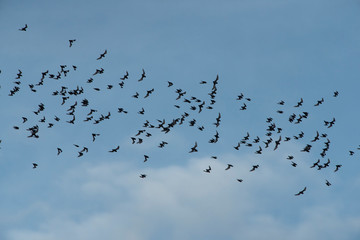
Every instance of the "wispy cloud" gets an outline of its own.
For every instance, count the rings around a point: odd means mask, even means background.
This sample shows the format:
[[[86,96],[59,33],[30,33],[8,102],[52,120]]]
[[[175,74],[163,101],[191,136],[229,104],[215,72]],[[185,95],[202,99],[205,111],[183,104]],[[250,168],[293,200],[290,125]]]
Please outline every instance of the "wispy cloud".
[[[236,178],[248,172],[248,162],[244,161],[238,162],[237,167],[225,172],[226,163],[215,160],[211,165],[214,172],[207,174],[202,172],[209,164],[209,158],[189,160],[185,166],[173,166],[146,170],[147,179],[139,179],[140,171],[127,163],[104,163],[96,165],[85,164],[69,171],[54,185],[60,186],[57,196],[62,196],[62,201],[54,201],[41,217],[35,228],[29,229],[19,227],[11,229],[7,232],[7,240],[31,239],[47,239],[54,240],[79,238],[84,239],[117,239],[121,238],[132,239],[197,239],[201,238],[216,239],[223,237],[230,239],[290,239],[319,239],[323,237],[327,239],[357,239],[359,232],[360,214],[342,215],[340,203],[321,197],[316,197],[313,189],[297,199],[293,194],[299,186],[297,181],[284,181],[284,175],[278,178],[280,165],[259,170],[260,175],[255,172],[241,183],[237,182]],[[300,170],[296,178],[309,177],[306,170]],[[238,161],[238,157],[230,155],[222,158],[230,161]],[[60,203],[69,199],[68,203]],[[286,164],[281,168],[288,168]]]

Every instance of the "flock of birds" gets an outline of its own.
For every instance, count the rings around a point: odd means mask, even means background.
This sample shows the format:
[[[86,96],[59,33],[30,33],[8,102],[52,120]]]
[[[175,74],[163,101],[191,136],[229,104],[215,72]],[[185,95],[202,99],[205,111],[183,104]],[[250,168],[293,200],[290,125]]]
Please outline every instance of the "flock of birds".
[[[80,116],[75,113],[79,106],[90,109],[86,115],[80,121],[92,124],[101,124],[113,116],[114,112],[101,113],[100,109],[92,108],[89,101],[85,96],[88,91],[102,91],[97,87],[92,88],[81,86],[73,88],[64,85],[52,92],[52,96],[59,98],[62,106],[66,109],[66,114],[69,119],[64,120],[57,116],[44,116],[46,105],[42,101],[32,113],[37,119],[37,123],[25,128],[18,125],[12,126],[15,131],[23,129],[28,132],[27,138],[39,138],[41,127],[53,128],[57,122],[64,121],[69,124],[76,124]],[[188,120],[192,116],[206,110],[214,110],[219,80],[219,75],[212,82],[200,81],[200,85],[210,85],[211,89],[208,93],[208,99],[203,99],[193,96],[188,96],[187,91],[179,88],[175,89],[175,98],[179,104],[173,106],[178,109],[188,109],[178,116],[169,121],[157,119],[153,121],[146,120],[143,124],[141,129],[129,139],[132,144],[141,144],[153,135],[152,131],[159,131],[167,135],[174,127],[186,124],[191,127],[195,127],[200,131],[204,131],[205,127],[198,124],[195,118]],[[241,147],[256,147],[254,154],[261,155],[265,149],[277,150],[283,142],[295,141],[303,138],[305,133],[301,131],[298,135],[289,136],[283,135],[283,129],[269,116],[266,120],[267,127],[263,139],[258,136],[251,138],[248,132],[242,139],[233,145],[234,151],[239,151]],[[322,142],[324,146],[319,154],[319,159],[311,164],[309,168],[320,170],[331,167],[331,160],[326,158],[331,142],[327,133],[316,131],[316,135],[299,151],[309,153],[316,142]],[[36,83],[28,84],[29,90],[35,94],[45,83],[45,79],[60,80],[65,78],[72,72],[77,70],[77,66],[60,65],[58,71],[52,72],[48,70],[42,72],[40,80]],[[301,110],[297,113],[293,113],[286,117],[288,122],[292,124],[300,124],[309,117],[309,112]],[[21,90],[23,73],[19,68],[16,75],[13,88],[9,92],[8,96],[13,97]],[[215,144],[219,141],[219,134],[217,130],[221,124],[222,114],[218,113],[212,124],[216,129],[215,133],[208,143]],[[249,103],[253,100],[241,93],[234,99],[240,103],[239,111],[246,111]],[[118,86],[109,83],[105,88],[109,90],[116,88],[125,88],[126,83],[129,79],[129,71],[119,78]],[[93,70],[85,84],[90,87],[96,78],[105,72],[103,68]],[[136,99],[150,97],[156,89],[150,88],[143,96],[136,92],[130,97]],[[74,144],[77,149],[77,157],[81,157],[89,151],[88,147]],[[336,122],[335,117],[327,119],[323,121],[325,128],[332,128]],[[143,69],[138,75],[137,82],[142,82],[148,77]],[[189,153],[199,152],[197,140],[189,149]],[[291,107],[298,110],[303,106],[304,101],[301,97],[298,102]],[[106,50],[97,56],[96,61],[100,61],[107,57],[108,51]],[[293,155],[289,155],[286,159],[290,161],[292,167],[298,167]],[[128,114],[128,111],[121,107],[116,108],[117,114]],[[120,150],[120,145],[113,147],[107,151],[114,154]],[[32,116],[21,116],[22,124],[28,123]],[[91,137],[93,143],[100,135],[100,133],[92,132]],[[315,108],[324,103],[324,97],[313,104]],[[71,39],[68,43],[70,48],[74,47],[77,39]],[[167,89],[175,88],[173,82],[167,80]],[[335,164],[332,172],[337,172],[343,165]],[[301,191],[297,192],[295,196],[303,195],[308,187],[304,187]],[[161,141],[157,147],[164,148],[169,142]],[[202,171],[207,174],[211,174],[212,168],[209,166]],[[259,163],[251,167],[250,172],[256,171],[259,167]],[[145,110],[143,106],[136,114],[145,115]],[[60,155],[64,150],[58,146],[55,154]],[[151,157],[145,153],[143,162],[147,162]],[[285,105],[285,101],[281,100],[276,104],[281,107]],[[27,32],[28,24],[18,30]],[[332,97],[337,98],[340,92],[334,91]],[[284,116],[284,110],[277,110],[277,114]],[[227,164],[226,172],[235,166]],[[147,174],[143,173],[138,177],[146,179]],[[81,102],[76,100],[78,96],[84,96]],[[31,163],[34,169],[38,167],[38,163]],[[349,156],[354,155],[355,151],[349,150]],[[325,185],[331,186],[330,182],[325,179]],[[242,178],[238,178],[237,182],[243,182]],[[217,159],[217,156],[211,156],[212,159]]]

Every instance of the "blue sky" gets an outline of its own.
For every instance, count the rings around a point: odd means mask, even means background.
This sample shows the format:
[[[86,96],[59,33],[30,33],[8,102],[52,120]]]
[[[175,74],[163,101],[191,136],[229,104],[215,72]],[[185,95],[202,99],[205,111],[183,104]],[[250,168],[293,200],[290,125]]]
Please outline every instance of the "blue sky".
[[[0,0],[0,70],[1,121],[0,130],[0,238],[6,240],[111,239],[290,239],[360,239],[359,153],[358,98],[359,80],[360,6],[358,1],[174,1],[49,1],[18,2]],[[259,146],[232,148],[249,132],[251,141],[258,135],[262,141],[266,140],[267,117],[271,117],[284,132],[273,135],[274,140],[304,132],[304,138],[281,143],[278,150],[263,148],[263,155],[253,154]],[[154,123],[165,118],[167,124],[185,112],[191,113],[183,125],[174,127],[167,135],[155,129],[146,129],[153,135],[141,144],[131,144],[130,137],[134,136],[146,120]],[[192,105],[176,99],[178,87],[187,92],[185,98],[196,97],[209,103],[208,94],[217,75],[220,79],[213,110],[204,109],[200,114],[188,108]],[[315,136],[317,131],[327,133],[331,143],[326,158],[319,157],[325,139],[315,143],[310,153],[300,152]],[[38,83],[44,70],[56,74],[64,63],[71,72],[57,81],[47,77],[34,94],[27,85]],[[85,94],[72,97],[62,106],[60,97],[50,95],[63,86],[72,89],[83,85]],[[96,118],[111,112],[111,118],[97,125],[83,122],[90,108],[97,109]],[[309,111],[309,118],[298,125],[287,122],[289,114]],[[19,68],[23,73],[19,92],[9,97]],[[324,163],[330,158],[330,167],[319,171],[308,167],[319,159]],[[28,138],[27,128],[36,124],[40,126],[39,139]],[[72,118],[65,111],[77,101],[75,125],[65,123]],[[78,149],[72,144],[89,147],[89,152],[78,158]],[[122,90],[118,84],[127,70],[130,74]],[[189,126],[189,121],[195,118],[204,131]],[[217,144],[207,143],[218,130],[220,137]],[[336,119],[334,127],[327,129],[322,121]],[[217,129],[213,124],[220,111],[222,116],[220,125]],[[35,116],[39,103],[44,103],[45,111]],[[235,101],[240,92],[252,100]],[[292,167],[287,155],[293,155],[298,167]],[[308,189],[303,196],[294,197],[305,185]],[[188,153],[196,141],[198,145],[198,153]],[[129,111],[127,115],[116,113],[119,106]],[[301,97],[304,101],[302,108],[293,108]],[[96,69],[104,68],[104,74],[92,76]],[[143,68],[146,72],[145,81],[138,82]],[[82,107],[80,103],[86,97],[90,103],[88,107]],[[163,150],[157,147],[162,140],[169,143]],[[102,60],[96,60],[105,49],[109,52]],[[144,100],[145,92],[153,88],[154,93]],[[261,165],[255,172],[248,172],[255,163]],[[325,102],[317,108],[313,105],[322,98]],[[342,164],[342,168],[334,174],[335,164]],[[91,133],[101,133],[93,143]],[[213,171],[209,174],[202,172],[210,165]],[[70,49],[68,39],[77,39]],[[246,111],[239,110],[244,102],[248,106]],[[119,145],[118,153],[107,152]],[[26,32],[17,31],[26,24],[28,28]],[[332,97],[334,90],[339,91],[339,98]],[[140,94],[139,100],[132,98],[136,91]],[[151,156],[147,162],[143,162],[144,154]],[[95,78],[93,84],[85,83],[91,77]],[[38,169],[32,169],[32,162],[38,163]],[[44,115],[46,124],[37,122]],[[57,146],[64,151],[57,157]],[[112,90],[105,89],[108,84],[115,85]],[[49,122],[55,123],[53,128],[46,128]],[[173,82],[174,86],[167,88],[167,81]],[[284,107],[276,104],[281,100],[285,101]],[[22,124],[22,117],[28,117],[28,122]],[[138,177],[143,173],[148,175],[144,180]],[[60,122],[53,121],[55,115],[61,118]],[[235,166],[225,172],[227,164]],[[325,186],[325,178],[333,184]],[[144,107],[145,115],[137,114]],[[94,86],[100,88],[100,92],[93,91]],[[354,156],[349,156],[349,150],[354,150]],[[208,81],[204,86],[199,81]]]

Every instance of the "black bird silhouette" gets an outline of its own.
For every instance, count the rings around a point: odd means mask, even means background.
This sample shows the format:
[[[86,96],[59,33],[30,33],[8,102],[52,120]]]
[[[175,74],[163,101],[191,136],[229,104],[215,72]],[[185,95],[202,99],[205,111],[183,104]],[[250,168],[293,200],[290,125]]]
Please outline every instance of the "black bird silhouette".
[[[137,91],[132,97],[134,98],[138,98],[139,94]]]
[[[301,100],[297,103],[298,104],[293,107],[298,107],[302,106],[303,102],[303,101],[302,97]]]
[[[340,167],[343,167],[341,166],[343,165],[339,164],[337,166],[336,164],[336,169],[333,171],[336,172],[338,171]]]
[[[117,152],[119,150],[120,146],[118,145],[117,147],[109,151],[109,152],[114,153],[112,152]]]
[[[36,163],[32,163],[33,165],[33,169],[37,168],[38,164]]]
[[[246,110],[247,108],[247,106],[244,102],[240,109],[241,110]]]
[[[258,150],[254,153],[258,154],[262,154],[262,150],[261,146],[259,146],[259,150]]]
[[[255,169],[256,169],[260,166],[258,165],[253,165],[252,169],[249,171],[255,171]]]
[[[119,79],[123,80],[128,79],[129,74],[127,70],[126,73],[122,78]]]
[[[168,87],[170,87],[174,84],[172,82],[168,81]]]
[[[281,140],[281,136],[278,137],[280,138],[276,141],[275,142],[275,146],[274,150],[276,150],[280,144]]]
[[[227,164],[227,166],[225,170],[228,170],[232,167],[234,166],[230,164]]]
[[[237,179],[238,182],[243,182],[243,179]]]
[[[245,141],[249,140],[250,135],[249,134],[247,131],[247,135],[244,137],[243,138],[244,142]]]
[[[107,50],[105,50],[104,53],[100,54],[100,56],[96,59],[99,60],[101,59],[104,58],[107,53]]]
[[[323,97],[322,99],[317,101],[317,103],[313,106],[318,106],[324,102],[324,101]]]
[[[315,141],[319,140],[319,133],[317,130],[317,133],[313,140],[311,140],[311,142],[315,142]]]
[[[337,97],[339,93],[338,91],[335,91],[333,95],[333,97]]]
[[[138,114],[139,114],[143,115],[145,112],[144,108],[142,108],[139,112],[138,110]]]
[[[217,118],[216,119],[216,123],[213,124],[217,127],[219,127],[221,120],[221,113],[219,113]]]
[[[327,186],[331,186],[331,183],[327,180],[326,179],[326,184]]]
[[[300,151],[302,152],[310,152],[312,146],[308,144],[304,147],[305,148]]]
[[[72,47],[73,43],[77,40],[75,39],[71,39],[73,40],[69,40],[69,47]]]
[[[100,136],[100,134],[96,133],[92,133],[92,141],[94,142],[95,141],[97,136]]]
[[[295,196],[299,196],[300,195],[305,193],[303,192],[305,192],[307,188],[305,187],[304,189],[300,191],[296,194],[295,195]]]
[[[242,92],[240,95],[238,95],[236,100],[242,100],[244,96]]]
[[[145,98],[149,97],[149,96],[153,91],[154,93],[154,88],[150,89],[152,90],[147,90],[147,92],[145,96],[143,97]]]
[[[144,69],[142,69],[142,74],[140,79],[138,80],[139,82],[144,80],[145,77],[146,79],[146,75]]]
[[[61,148],[57,148],[57,154],[58,156],[61,152],[62,154],[62,149]]]
[[[148,176],[145,174],[140,174],[140,176],[138,177],[142,178],[146,178]]]
[[[196,149],[198,145],[197,146],[197,142],[195,142],[195,144],[191,149],[189,153],[198,152],[198,150]]]
[[[320,159],[318,159],[318,161],[314,163],[313,164],[310,168],[314,168],[316,166],[320,166],[318,165],[320,161]]]
[[[19,31],[26,31],[28,27],[28,25],[26,23],[25,26],[19,29]]]
[[[211,167],[210,165],[207,169],[203,170],[204,172],[209,173],[211,172]]]
[[[144,155],[144,162],[146,162],[149,158],[149,156],[148,155]]]

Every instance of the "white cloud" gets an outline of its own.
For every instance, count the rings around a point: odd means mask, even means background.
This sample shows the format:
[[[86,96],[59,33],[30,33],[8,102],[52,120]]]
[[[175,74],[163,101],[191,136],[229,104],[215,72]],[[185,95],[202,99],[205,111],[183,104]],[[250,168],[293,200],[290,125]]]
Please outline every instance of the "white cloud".
[[[229,154],[220,158],[232,162],[237,162],[236,167],[225,172],[226,163],[208,158],[190,160],[186,166],[174,166],[147,170],[148,177],[144,180],[138,177],[139,171],[127,164],[116,162],[93,165],[86,164],[69,171],[59,182],[59,196],[67,196],[68,204],[53,203],[43,216],[35,229],[12,228],[7,234],[7,240],[35,240],[86,239],[168,239],[217,239],[221,238],[232,239],[290,239],[320,239],[324,236],[328,239],[356,239],[359,234],[360,215],[343,215],[333,200],[320,197],[321,191],[315,186],[298,199],[292,195],[299,189],[299,181],[304,177],[313,179],[306,169],[299,168],[295,177],[288,170],[288,166],[279,161],[273,160],[272,165],[260,168],[254,172],[249,173],[249,162]],[[210,163],[213,170],[210,175],[202,172]],[[244,182],[240,183],[235,180],[240,176],[244,176]]]

